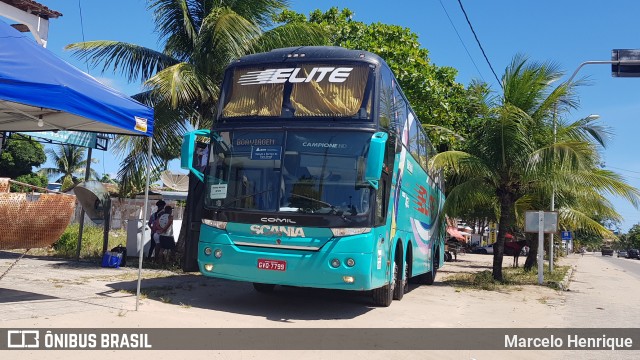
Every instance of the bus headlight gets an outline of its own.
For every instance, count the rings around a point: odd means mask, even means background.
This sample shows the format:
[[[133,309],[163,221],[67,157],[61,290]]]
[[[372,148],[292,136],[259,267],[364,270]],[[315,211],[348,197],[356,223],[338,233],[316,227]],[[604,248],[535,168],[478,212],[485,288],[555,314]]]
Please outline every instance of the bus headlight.
[[[330,265],[334,268],[338,268],[340,265],[340,260],[338,259],[332,259],[330,263]]]
[[[216,249],[214,252],[214,254],[215,258],[220,259],[222,256],[222,250],[220,249]]]
[[[208,256],[210,256],[212,253],[212,249],[209,247],[205,247],[204,250],[204,254]]]
[[[348,258],[345,263],[349,267],[353,267],[355,264],[355,260],[351,258]]]
[[[371,232],[371,228],[331,228],[333,235],[337,237],[344,236],[356,235],[363,234]]]
[[[351,284],[355,282],[355,278],[352,276],[343,276],[343,281],[346,283]]]
[[[213,264],[205,264],[204,267],[206,271],[211,272],[213,270],[214,266]]]
[[[227,222],[213,220],[207,219],[202,219],[202,223],[206,225],[214,227],[222,230],[226,230]]]

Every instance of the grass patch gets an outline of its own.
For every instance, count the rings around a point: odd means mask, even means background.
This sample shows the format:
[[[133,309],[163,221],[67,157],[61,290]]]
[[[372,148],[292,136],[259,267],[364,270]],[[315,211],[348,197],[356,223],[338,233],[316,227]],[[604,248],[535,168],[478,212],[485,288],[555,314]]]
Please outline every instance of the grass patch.
[[[80,258],[99,258],[102,256],[103,242],[103,227],[85,225],[83,229],[82,246],[80,254]],[[53,244],[54,255],[65,258],[75,258],[77,249],[79,229],[79,224],[70,224],[56,243]],[[109,240],[107,248],[110,249],[120,244],[126,245],[126,232],[123,230],[114,230],[109,232]]]
[[[158,299],[166,303],[171,302],[171,298],[166,295],[175,294],[174,287],[172,286],[158,286],[156,287],[141,288],[140,293],[140,298],[145,298]],[[137,290],[122,290],[120,291],[136,295]]]
[[[474,273],[465,273],[455,274],[448,277],[443,282],[454,286],[457,288],[493,291],[504,290],[523,290],[519,286],[528,285],[537,285],[538,281],[537,272],[533,270],[529,272],[525,272],[522,268],[503,268],[503,281],[501,282],[494,280],[491,271],[487,270]],[[559,288],[558,284],[562,281],[569,270],[571,266],[556,266],[552,273],[544,271],[543,285],[556,289]]]

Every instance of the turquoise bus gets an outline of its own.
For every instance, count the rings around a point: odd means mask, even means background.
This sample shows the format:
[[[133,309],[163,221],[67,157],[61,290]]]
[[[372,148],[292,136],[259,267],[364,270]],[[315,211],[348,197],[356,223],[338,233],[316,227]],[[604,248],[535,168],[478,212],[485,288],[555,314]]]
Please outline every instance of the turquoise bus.
[[[245,56],[228,66],[222,85],[215,125],[211,130],[196,130],[185,135],[182,147],[182,167],[191,171],[204,183],[204,206],[198,244],[198,268],[206,276],[251,282],[258,292],[271,292],[276,285],[355,290],[372,290],[373,303],[388,307],[394,299],[401,300],[411,278],[420,283],[432,284],[444,257],[443,175],[428,170],[428,161],[435,151],[387,64],[376,54],[336,47],[298,47]],[[197,137],[209,139],[206,151],[200,151],[196,144]]]

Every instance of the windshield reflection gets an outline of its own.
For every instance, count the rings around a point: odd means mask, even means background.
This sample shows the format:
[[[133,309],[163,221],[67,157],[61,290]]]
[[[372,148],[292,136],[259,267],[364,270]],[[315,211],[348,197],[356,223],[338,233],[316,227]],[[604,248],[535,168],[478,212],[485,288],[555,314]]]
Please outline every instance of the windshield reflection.
[[[293,212],[309,214],[335,215],[344,217],[368,214],[370,205],[371,190],[366,184],[358,183],[358,171],[362,171],[371,134],[362,132],[342,132],[338,133],[320,132],[279,132],[265,133],[236,131],[221,133],[219,141],[213,141],[208,171],[205,203],[209,208],[278,212]]]

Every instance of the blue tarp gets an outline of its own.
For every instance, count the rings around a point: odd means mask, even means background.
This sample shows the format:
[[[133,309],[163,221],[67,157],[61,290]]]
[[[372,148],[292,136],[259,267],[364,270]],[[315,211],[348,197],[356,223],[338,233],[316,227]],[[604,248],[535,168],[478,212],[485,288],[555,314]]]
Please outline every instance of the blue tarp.
[[[153,110],[129,97],[102,84],[92,77],[69,64],[4,22],[0,20],[0,130],[9,132],[26,131],[69,130],[147,136],[153,136]]]

